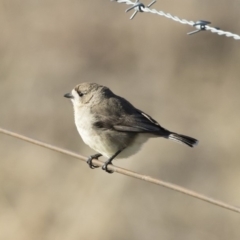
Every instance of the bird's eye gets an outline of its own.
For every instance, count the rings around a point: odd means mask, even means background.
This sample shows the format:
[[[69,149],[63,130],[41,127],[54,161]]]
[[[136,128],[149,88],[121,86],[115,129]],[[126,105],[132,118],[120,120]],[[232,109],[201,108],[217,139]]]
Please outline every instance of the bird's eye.
[[[84,94],[82,92],[78,92],[78,94],[81,98]]]

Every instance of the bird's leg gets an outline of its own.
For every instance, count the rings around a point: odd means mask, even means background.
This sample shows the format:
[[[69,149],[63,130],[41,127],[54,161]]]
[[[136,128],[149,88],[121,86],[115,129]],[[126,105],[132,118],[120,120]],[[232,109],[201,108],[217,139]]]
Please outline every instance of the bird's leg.
[[[102,156],[102,154],[98,154],[100,153],[92,155],[88,158],[87,163],[91,169],[97,168],[100,166],[97,166],[93,165],[92,161],[93,159],[97,159]]]
[[[107,166],[111,164],[112,164],[113,159],[123,150],[118,150],[115,154],[106,161],[102,167],[103,170],[109,173],[113,173],[113,171],[108,170]]]

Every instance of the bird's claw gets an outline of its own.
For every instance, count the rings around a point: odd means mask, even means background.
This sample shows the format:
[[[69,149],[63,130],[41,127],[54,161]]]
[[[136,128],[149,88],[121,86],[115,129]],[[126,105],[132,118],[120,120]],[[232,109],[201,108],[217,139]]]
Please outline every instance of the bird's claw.
[[[114,171],[108,170],[108,165],[112,165],[112,163],[105,162],[103,166],[102,165],[102,170],[103,170],[110,174],[114,173]]]
[[[93,159],[97,159],[101,156],[103,155],[99,154],[96,154],[91,156],[90,156],[87,161],[87,163],[91,169],[94,169],[99,167],[100,166],[93,165],[92,161]]]

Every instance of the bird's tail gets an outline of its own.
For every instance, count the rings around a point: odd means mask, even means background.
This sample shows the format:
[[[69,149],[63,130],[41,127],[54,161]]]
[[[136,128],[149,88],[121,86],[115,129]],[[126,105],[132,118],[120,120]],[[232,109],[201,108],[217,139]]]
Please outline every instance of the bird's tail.
[[[173,132],[169,132],[169,135],[167,137],[168,139],[181,143],[183,143],[191,147],[195,147],[193,146],[197,145],[198,142],[199,141],[191,137],[179,134]]]

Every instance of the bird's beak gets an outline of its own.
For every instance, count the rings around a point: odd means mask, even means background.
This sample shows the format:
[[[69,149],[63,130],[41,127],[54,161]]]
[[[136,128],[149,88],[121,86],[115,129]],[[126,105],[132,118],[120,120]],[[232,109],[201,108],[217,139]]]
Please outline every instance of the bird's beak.
[[[72,98],[71,99],[75,97],[70,93],[68,93],[64,95],[64,97],[68,98]]]

